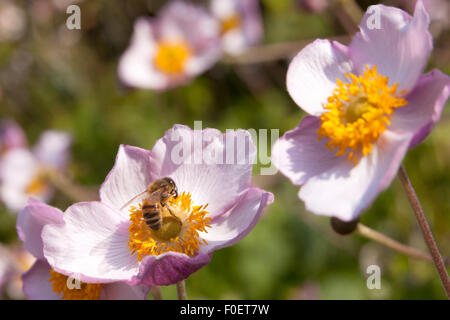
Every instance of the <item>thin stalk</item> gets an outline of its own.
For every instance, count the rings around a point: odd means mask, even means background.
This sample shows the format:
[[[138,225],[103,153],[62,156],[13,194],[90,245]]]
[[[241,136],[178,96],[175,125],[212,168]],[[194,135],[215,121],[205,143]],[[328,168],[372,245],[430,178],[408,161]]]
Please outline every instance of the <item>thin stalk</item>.
[[[179,300],[187,300],[187,298],[185,282],[184,280],[177,282],[176,286],[177,290],[178,301]]]
[[[163,300],[160,288],[159,286],[153,286],[151,289],[151,294],[154,300]]]
[[[97,193],[92,192],[81,186],[76,184],[60,172],[56,170],[50,169],[45,169],[44,174],[45,178],[57,189],[63,193],[69,198],[75,201],[91,201],[98,200],[98,196]]]
[[[413,258],[420,259],[432,262],[431,256],[420,250],[410,247],[399,242],[385,235],[362,224],[358,223],[356,231],[359,234],[364,237],[377,242],[383,245],[408,256]]]
[[[450,299],[450,279],[447,272],[442,256],[440,253],[435,240],[432,233],[428,222],[426,218],[419,200],[416,193],[406,172],[402,165],[398,173],[399,180],[400,180],[403,186],[411,206],[415,214],[418,223],[423,235],[425,241],[431,254],[432,259],[440,278],[446,292],[448,298]]]

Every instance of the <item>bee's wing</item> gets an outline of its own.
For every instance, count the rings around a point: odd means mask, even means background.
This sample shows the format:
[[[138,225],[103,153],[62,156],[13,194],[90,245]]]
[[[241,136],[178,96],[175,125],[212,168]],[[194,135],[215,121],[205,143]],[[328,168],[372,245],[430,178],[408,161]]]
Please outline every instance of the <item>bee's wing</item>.
[[[147,191],[143,191],[143,192],[135,196],[123,205],[120,209],[121,210],[122,210],[129,206],[134,202],[139,199],[143,197],[147,194]]]
[[[153,192],[148,194],[147,200],[150,202],[155,202],[160,201],[161,197],[161,190],[157,190]]]

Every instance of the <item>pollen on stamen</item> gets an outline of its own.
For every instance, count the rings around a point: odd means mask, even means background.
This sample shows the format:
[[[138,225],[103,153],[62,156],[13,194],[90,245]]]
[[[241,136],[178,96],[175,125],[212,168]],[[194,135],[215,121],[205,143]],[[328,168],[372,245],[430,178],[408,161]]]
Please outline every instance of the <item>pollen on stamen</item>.
[[[366,66],[366,70],[363,75],[357,76],[351,73],[345,75],[348,83],[337,79],[337,87],[328,99],[328,103],[324,106],[325,112],[320,116],[321,125],[318,131],[318,139],[327,138],[326,147],[332,151],[337,150],[335,155],[340,156],[347,155],[348,159],[356,165],[360,157],[370,154],[374,143],[390,124],[390,120],[396,109],[406,105],[407,101],[401,97],[405,92],[397,92],[398,84],[389,86],[387,77],[378,74],[376,66],[371,69]]]
[[[80,282],[73,284],[71,283],[71,279],[67,276],[57,272],[52,269],[50,271],[50,278],[48,281],[51,283],[53,291],[58,295],[63,295],[60,297],[64,300],[99,300],[101,292],[103,288],[103,284],[95,284]]]
[[[186,41],[179,40],[177,41],[162,41],[158,43],[157,51],[156,55],[154,59],[155,66],[161,71],[167,74],[172,75],[178,74],[184,71],[186,61],[192,56],[192,50]]]
[[[211,217],[208,217],[207,205],[193,206],[190,193],[182,193],[175,199],[171,199],[169,205],[174,214],[178,217],[182,225],[179,234],[170,239],[161,239],[156,231],[152,230],[146,223],[142,214],[142,203],[137,207],[134,206],[129,209],[130,213],[129,239],[128,246],[132,254],[137,254],[137,260],[140,261],[147,255],[159,255],[166,252],[172,251],[186,254],[190,256],[195,256],[202,244],[208,245],[206,240],[200,238],[200,232],[207,232],[207,228],[210,228]],[[171,217],[166,208],[163,208],[163,216]]]

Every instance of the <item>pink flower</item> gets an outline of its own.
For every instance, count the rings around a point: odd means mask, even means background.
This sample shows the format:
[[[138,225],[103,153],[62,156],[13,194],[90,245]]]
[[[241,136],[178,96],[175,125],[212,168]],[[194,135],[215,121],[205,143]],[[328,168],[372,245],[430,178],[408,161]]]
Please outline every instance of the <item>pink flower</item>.
[[[289,93],[296,103],[310,115],[304,118],[296,129],[288,132],[274,144],[272,161],[295,185],[302,185],[299,196],[305,203],[308,210],[320,215],[333,216],[345,221],[356,219],[363,210],[367,208],[381,191],[388,187],[394,177],[407,150],[421,142],[429,133],[440,117],[444,105],[449,95],[450,78],[437,70],[421,75],[432,48],[431,36],[428,31],[429,17],[419,0],[413,18],[399,9],[380,5],[370,7],[360,23],[360,31],[348,46],[326,40],[317,40],[303,49],[291,62],[287,75],[287,85]],[[380,12],[380,29],[368,28],[373,12]]]
[[[8,247],[0,245],[0,299],[5,292],[10,299],[24,299],[24,294],[22,289],[23,285],[21,278],[21,274],[29,269],[36,260],[29,252],[15,246],[10,246]]]
[[[272,194],[251,185],[252,162],[256,152],[250,134],[245,131],[229,131],[225,135],[214,129],[194,130],[184,126],[176,125],[157,142],[151,151],[129,146],[120,146],[115,164],[100,189],[100,202],[90,202],[78,203],[68,208],[63,216],[63,223],[44,226],[43,232],[44,255],[55,270],[65,273],[78,273],[82,280],[93,280],[105,282],[126,281],[130,284],[169,285],[184,279],[208,263],[215,250],[234,244],[246,235],[257,222],[265,206],[273,201]],[[157,231],[150,228],[143,219],[142,207],[145,202],[139,197],[129,204],[129,200],[146,190],[149,184],[164,177],[171,177],[178,188],[178,197],[172,198],[169,204],[172,214],[164,208],[161,228]],[[245,149],[236,149],[228,144],[238,140],[244,143]],[[231,160],[229,164],[221,162],[227,154]]]
[[[24,207],[30,197],[46,202],[50,199],[53,193],[53,189],[47,182],[44,176],[45,170],[50,169],[62,170],[66,165],[68,160],[71,138],[67,133],[53,130],[48,130],[41,135],[37,143],[31,150],[25,147],[15,148],[5,153],[1,161],[0,170],[0,198],[11,211],[18,211]]]
[[[95,283],[86,283],[76,282],[80,279],[74,275],[73,279],[52,269],[43,254],[43,243],[41,235],[44,226],[53,224],[57,225],[63,223],[63,214],[60,210],[40,202],[34,200],[30,200],[29,204],[19,213],[17,223],[17,232],[20,238],[23,242],[23,248],[27,250],[36,257],[36,261],[30,269],[22,275],[23,285],[23,290],[28,299],[36,300],[55,300],[59,299],[78,300],[90,300],[105,299],[112,300],[145,299],[149,291],[148,287],[140,286],[132,287],[122,282],[102,283],[97,280]]]
[[[2,156],[7,152],[13,149],[25,147],[27,143],[25,135],[22,129],[15,121],[8,119],[3,119],[0,123],[0,162]]]
[[[263,29],[261,15],[258,0],[211,0],[211,10],[214,16],[219,20],[221,27],[222,44],[223,44],[224,51],[230,54],[238,54],[250,46],[258,43],[262,39],[263,33]]]
[[[129,47],[120,59],[118,70],[119,77],[124,84],[133,87],[161,90],[181,85],[208,69],[221,57],[221,51],[219,33],[219,25],[206,9],[179,1],[174,1],[161,10],[157,18],[140,18],[135,22],[133,36]]]

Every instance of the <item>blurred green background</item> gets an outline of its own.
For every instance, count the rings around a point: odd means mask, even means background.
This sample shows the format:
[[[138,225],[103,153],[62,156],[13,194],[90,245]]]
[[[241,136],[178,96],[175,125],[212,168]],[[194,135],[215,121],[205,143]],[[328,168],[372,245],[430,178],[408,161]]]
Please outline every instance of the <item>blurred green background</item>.
[[[289,97],[285,87],[285,77],[289,59],[282,59],[254,64],[237,64],[231,59],[225,59],[187,85],[165,92],[127,89],[120,85],[116,73],[118,59],[128,45],[134,18],[155,13],[166,1],[118,0],[94,0],[81,2],[82,30],[69,31],[64,27],[68,14],[48,0],[21,1],[13,1],[24,10],[27,22],[21,39],[0,43],[0,119],[6,116],[16,120],[26,132],[31,145],[36,141],[40,133],[49,128],[65,130],[73,135],[72,159],[69,170],[75,182],[87,186],[99,186],[112,167],[119,144],[128,144],[150,149],[166,130],[178,123],[193,127],[194,120],[203,120],[203,127],[213,127],[223,131],[228,128],[280,129],[280,136],[297,125],[304,114]],[[254,170],[254,183],[274,193],[275,201],[265,212],[261,220],[246,238],[235,245],[215,252],[211,263],[187,279],[188,298],[209,299],[444,299],[445,294],[433,265],[427,262],[414,260],[355,235],[339,236],[331,230],[328,218],[316,216],[306,211],[297,196],[298,189],[282,176],[259,176],[259,165]],[[450,111],[447,105],[440,121],[430,136],[406,156],[405,166],[416,189],[443,255],[450,256]],[[310,41],[347,34],[342,22],[333,9],[318,14],[301,10],[296,1],[264,0],[262,4],[266,44],[290,41]],[[394,182],[361,217],[363,223],[404,243],[426,250],[413,214],[398,181]],[[435,48],[426,70],[437,68],[448,74],[450,70],[449,47],[449,30],[434,37]],[[11,244],[16,243],[15,219],[0,203],[0,243]],[[366,266],[378,263],[382,273],[382,289],[370,291],[366,285]],[[64,209],[74,201],[57,192],[52,204]],[[175,287],[164,287],[164,298],[176,298]],[[362,10],[378,1],[359,1]]]

